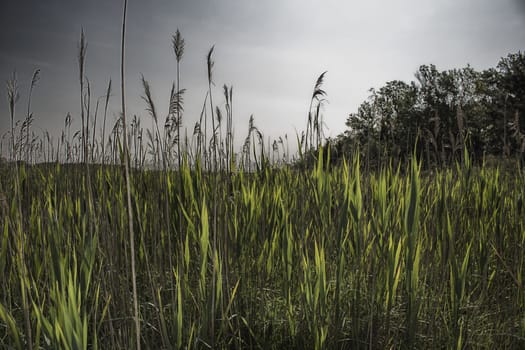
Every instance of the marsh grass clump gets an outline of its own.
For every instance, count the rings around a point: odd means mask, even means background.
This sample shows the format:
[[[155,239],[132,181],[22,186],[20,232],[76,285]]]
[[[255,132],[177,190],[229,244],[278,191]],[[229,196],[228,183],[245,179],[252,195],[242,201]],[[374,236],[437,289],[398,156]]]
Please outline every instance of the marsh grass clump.
[[[142,344],[150,347],[201,348],[213,344],[218,348],[328,348],[441,347],[460,348],[480,345],[515,348],[523,346],[525,293],[523,288],[524,248],[524,177],[490,167],[438,171],[432,175],[422,175],[415,160],[407,178],[397,169],[386,167],[378,173],[364,174],[358,156],[340,166],[328,168],[321,159],[317,166],[298,176],[296,168],[265,169],[260,175],[239,170],[228,175],[191,167],[184,161],[179,171],[133,170],[131,182],[135,228],[137,291]],[[2,202],[0,269],[5,287],[0,296],[3,344],[18,348],[29,347],[28,329],[33,347],[131,347],[134,332],[128,225],[125,183],[119,167],[92,167],[93,206],[88,205],[83,166],[55,164],[2,168],[2,172],[18,172],[20,183],[30,183],[27,194],[17,195],[14,177],[1,177]],[[88,230],[90,219],[94,218],[93,230]],[[30,322],[25,326],[24,313]]]

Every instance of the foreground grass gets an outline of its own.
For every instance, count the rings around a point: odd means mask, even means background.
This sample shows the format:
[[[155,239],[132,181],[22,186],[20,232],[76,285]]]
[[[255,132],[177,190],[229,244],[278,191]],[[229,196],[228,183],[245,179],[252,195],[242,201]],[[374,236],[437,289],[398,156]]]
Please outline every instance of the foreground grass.
[[[142,343],[147,348],[423,348],[521,348],[525,346],[525,207],[525,177],[519,166],[503,173],[496,167],[473,168],[468,164],[422,176],[416,162],[405,172],[386,167],[374,174],[361,174],[358,159],[327,170],[322,159],[312,170],[275,169],[267,168],[257,173],[204,172],[197,166],[183,164],[181,172],[135,170],[131,175],[137,250],[137,277]],[[134,341],[130,262],[124,177],[119,167],[91,167],[91,182],[86,181],[84,167],[57,165],[2,167],[0,181],[0,235],[0,345],[9,348],[132,348]]]

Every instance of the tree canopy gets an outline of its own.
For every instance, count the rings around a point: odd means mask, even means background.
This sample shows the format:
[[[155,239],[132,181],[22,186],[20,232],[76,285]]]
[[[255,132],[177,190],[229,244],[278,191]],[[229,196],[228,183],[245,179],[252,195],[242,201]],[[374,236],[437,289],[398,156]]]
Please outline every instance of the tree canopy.
[[[408,83],[401,81],[390,81],[380,88],[370,90],[371,94],[359,107],[356,113],[350,114],[346,122],[348,129],[334,140],[329,141],[336,159],[357,150],[371,165],[378,164],[387,159],[404,162],[415,151],[427,166],[442,165],[461,159],[465,147],[474,159],[480,161],[486,155],[523,158],[525,151],[525,53],[517,52],[501,59],[495,68],[482,71],[477,71],[469,66],[459,69],[440,71],[433,65],[421,65],[415,74],[415,80]]]

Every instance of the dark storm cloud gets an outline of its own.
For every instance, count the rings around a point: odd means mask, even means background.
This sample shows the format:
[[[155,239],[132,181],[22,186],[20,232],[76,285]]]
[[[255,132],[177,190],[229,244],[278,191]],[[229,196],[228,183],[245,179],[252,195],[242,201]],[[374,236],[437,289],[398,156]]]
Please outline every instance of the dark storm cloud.
[[[525,0],[513,0],[514,4],[517,10],[521,15],[524,21],[525,19]]]
[[[3,81],[11,77],[13,71],[17,72],[18,83],[21,97],[20,103],[24,102],[28,85],[33,71],[37,68],[41,69],[41,78],[35,92],[35,106],[39,110],[34,112],[38,117],[47,119],[47,123],[40,120],[42,127],[56,128],[54,124],[49,121],[61,117],[74,108],[76,102],[72,87],[78,74],[75,74],[77,44],[81,28],[84,27],[85,31],[107,32],[106,36],[111,35],[111,20],[117,19],[120,12],[118,1],[61,1],[57,0],[35,1],[19,0],[3,2],[0,18],[0,76]],[[104,43],[104,37],[100,35],[100,40],[88,43],[88,56],[96,58],[104,53],[100,48]],[[8,118],[0,118],[0,129],[2,133],[7,129]],[[4,115],[6,111],[5,98],[0,99],[0,115]],[[118,39],[118,19],[113,31],[112,40]],[[115,48],[119,43],[115,40]],[[18,120],[23,117],[18,114]]]
[[[47,56],[48,53],[59,49],[64,45],[58,40],[51,40],[53,32],[57,36],[61,36],[65,27],[63,18],[57,15],[57,13],[49,10],[48,6],[42,6],[42,2],[31,4],[25,1],[9,1],[5,5],[1,12],[0,21],[2,28],[0,32],[0,51],[3,55],[4,59],[28,59],[41,60],[38,56]],[[6,68],[6,64],[2,64],[2,70]]]

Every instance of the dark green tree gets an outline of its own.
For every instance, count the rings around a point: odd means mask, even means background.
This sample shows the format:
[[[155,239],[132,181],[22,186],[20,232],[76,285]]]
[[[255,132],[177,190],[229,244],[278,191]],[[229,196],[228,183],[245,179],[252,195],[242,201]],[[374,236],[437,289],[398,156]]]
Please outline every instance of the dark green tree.
[[[356,113],[349,114],[346,124],[348,130],[330,142],[335,158],[348,155],[358,149],[368,165],[374,166],[388,160],[404,163],[411,155],[414,149],[427,167],[448,165],[455,161],[461,161],[463,156],[463,148],[467,147],[474,160],[481,161],[486,155],[523,157],[525,150],[525,54],[518,52],[501,59],[495,68],[479,72],[469,66],[459,69],[440,71],[433,65],[421,65],[415,75],[416,80],[412,82],[390,81],[378,89],[371,89],[369,98],[360,105]]]

